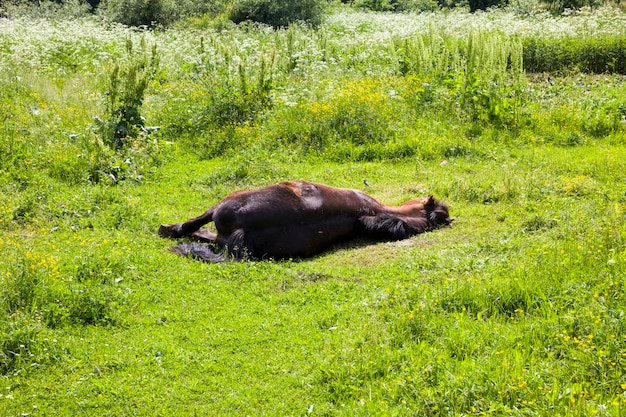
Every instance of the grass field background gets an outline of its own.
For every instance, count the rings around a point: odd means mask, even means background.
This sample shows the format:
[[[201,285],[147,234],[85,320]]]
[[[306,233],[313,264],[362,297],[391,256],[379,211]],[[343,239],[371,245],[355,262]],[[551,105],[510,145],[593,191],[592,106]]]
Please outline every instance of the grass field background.
[[[626,91],[622,61],[625,14],[609,7],[556,18],[542,13],[520,16],[504,11],[473,14],[457,11],[426,14],[365,13],[339,8],[316,30],[296,25],[279,31],[253,24],[209,26],[200,20],[162,30],[138,31],[88,18],[69,20],[0,19],[0,415],[411,415],[622,416],[626,411],[625,225],[626,193]],[[429,193],[449,204],[454,226],[397,242],[344,245],[313,259],[204,264],[175,256],[166,249],[173,243],[156,237],[158,224],[182,221],[198,214],[231,192],[289,179],[303,179],[362,190],[393,205]]]

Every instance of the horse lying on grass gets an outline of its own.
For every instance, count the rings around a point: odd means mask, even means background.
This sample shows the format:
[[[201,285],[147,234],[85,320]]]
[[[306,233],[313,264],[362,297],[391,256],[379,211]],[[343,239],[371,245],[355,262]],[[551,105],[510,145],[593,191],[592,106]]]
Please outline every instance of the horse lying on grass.
[[[258,259],[267,258],[284,259],[309,257],[330,249],[333,245],[360,237],[368,237],[377,241],[399,240],[452,223],[447,206],[437,201],[431,195],[408,201],[399,206],[386,205],[358,190],[338,188],[304,181],[288,181],[255,190],[239,191],[231,194],[199,216],[182,223],[161,225],[158,232],[160,236],[168,238],[188,237],[197,241],[212,243],[220,249],[215,253],[209,245],[196,242],[180,244],[172,248],[172,252],[210,262],[220,262],[231,258],[240,259],[248,257]],[[217,234],[200,227],[212,221],[215,225]]]

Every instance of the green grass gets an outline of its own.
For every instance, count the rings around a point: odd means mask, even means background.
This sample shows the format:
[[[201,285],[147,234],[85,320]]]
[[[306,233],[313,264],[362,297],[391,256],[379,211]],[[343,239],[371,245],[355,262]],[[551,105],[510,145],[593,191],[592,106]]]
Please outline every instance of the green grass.
[[[586,17],[521,19],[505,13],[414,15],[415,27],[403,16],[338,12],[315,31],[299,27],[276,31],[253,27],[230,27],[221,33],[178,28],[139,34],[90,20],[56,23],[22,20],[0,22],[0,256],[0,415],[497,415],[622,416],[626,407],[625,353],[626,163],[623,78],[617,74],[587,75],[575,71],[526,75],[515,62],[527,37],[546,38],[545,27],[555,25],[585,39],[589,25],[611,34],[623,17],[601,11]],[[396,204],[418,195],[432,194],[449,204],[454,226],[401,241],[367,245],[352,243],[308,260],[243,262],[208,265],[177,257],[167,250],[173,242],[156,237],[158,225],[191,218],[232,191],[287,179],[304,179],[363,190],[385,202]],[[146,91],[136,92],[134,107],[157,132],[141,133],[112,147],[93,118],[115,113],[108,81],[114,61],[135,62],[125,49],[130,36],[134,45],[156,45],[159,63]],[[485,23],[489,30],[469,30]]]

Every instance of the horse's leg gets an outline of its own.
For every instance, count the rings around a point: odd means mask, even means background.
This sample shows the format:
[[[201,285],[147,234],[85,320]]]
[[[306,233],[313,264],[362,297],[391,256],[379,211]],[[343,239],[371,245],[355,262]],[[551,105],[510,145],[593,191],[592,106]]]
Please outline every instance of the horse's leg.
[[[212,243],[216,243],[218,239],[218,235],[206,229],[199,229],[191,234],[190,236],[194,239],[201,242]]]
[[[199,232],[200,227],[212,221],[214,212],[214,207],[212,207],[201,215],[182,223],[168,224],[161,225],[158,231],[159,236],[169,238],[176,238],[184,236],[192,235]],[[204,235],[204,233],[200,233],[200,237]]]

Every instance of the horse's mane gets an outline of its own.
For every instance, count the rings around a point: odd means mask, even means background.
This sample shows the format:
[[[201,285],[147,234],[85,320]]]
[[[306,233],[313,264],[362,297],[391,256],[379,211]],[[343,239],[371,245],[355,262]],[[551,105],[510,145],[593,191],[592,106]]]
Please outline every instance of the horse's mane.
[[[416,234],[432,230],[440,226],[449,225],[452,220],[448,218],[448,209],[446,205],[432,199],[426,206],[427,212],[423,218],[412,216],[408,217],[400,216],[390,213],[380,213],[374,216],[362,216],[359,220],[364,227],[366,234],[376,239],[391,240],[401,240]]]
[[[402,219],[397,216],[391,215],[387,213],[382,213],[375,216],[364,216],[359,219],[365,228],[366,234],[376,239],[391,240],[401,240],[420,232],[428,230],[428,221],[425,219],[420,219],[416,221],[412,219],[411,223],[418,223],[413,225]]]

